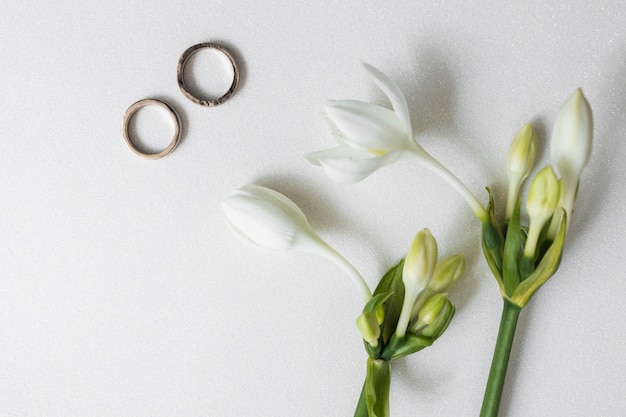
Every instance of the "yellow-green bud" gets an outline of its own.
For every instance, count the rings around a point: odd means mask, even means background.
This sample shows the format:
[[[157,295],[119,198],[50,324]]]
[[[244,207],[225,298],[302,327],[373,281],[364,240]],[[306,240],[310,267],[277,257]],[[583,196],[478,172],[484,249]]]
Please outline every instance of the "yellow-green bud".
[[[436,242],[429,229],[422,229],[415,237],[405,260],[402,279],[405,287],[405,292],[418,293],[426,287],[432,278],[437,262],[438,251]]]
[[[423,324],[428,325],[432,324],[439,316],[442,310],[445,306],[448,300],[448,297],[446,293],[440,293],[430,297],[424,304],[419,312],[418,321],[422,322]]]
[[[463,254],[455,254],[441,261],[436,265],[433,277],[428,286],[428,287],[432,292],[437,293],[443,292],[456,283],[463,273],[465,268],[465,258]]]
[[[439,293],[429,298],[425,303],[419,312],[418,320],[412,325],[411,332],[415,334],[421,334],[427,336],[431,336],[439,334],[442,326],[446,326],[449,323],[450,315],[454,313],[454,308],[446,293]]]
[[[512,143],[509,154],[507,165],[507,173],[509,181],[507,205],[506,210],[506,219],[510,219],[513,213],[521,185],[531,171],[535,161],[537,144],[537,136],[530,124],[526,124],[516,135]]]
[[[531,222],[536,222],[542,225],[551,217],[559,202],[560,196],[560,185],[555,173],[551,166],[546,166],[536,175],[531,183],[527,199],[526,208],[528,214]]]
[[[396,329],[396,336],[403,337],[406,333],[410,321],[413,307],[418,297],[423,290],[426,289],[433,275],[437,262],[438,251],[436,242],[429,229],[422,229],[415,237],[404,264],[402,278],[405,289],[405,293],[401,312]]]
[[[359,316],[356,321],[357,328],[361,334],[363,338],[368,344],[374,348],[378,346],[378,340],[380,336],[380,326],[377,319],[375,314],[370,312],[365,312]]]
[[[559,204],[561,191],[559,181],[551,166],[546,166],[534,177],[529,190],[526,206],[530,221],[528,235],[524,251],[524,256],[529,257],[534,256],[539,235],[544,225],[552,216]]]

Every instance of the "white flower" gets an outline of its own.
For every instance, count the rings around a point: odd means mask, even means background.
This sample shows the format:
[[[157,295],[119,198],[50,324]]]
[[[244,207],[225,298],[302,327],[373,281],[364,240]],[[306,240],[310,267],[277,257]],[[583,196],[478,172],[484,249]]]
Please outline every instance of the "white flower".
[[[396,84],[380,71],[368,64],[363,63],[366,70],[389,99],[393,107],[393,111],[383,107],[355,100],[328,101],[325,107],[326,118],[340,146],[310,154],[305,157],[313,164],[322,167],[330,178],[340,182],[358,182],[382,167],[398,160],[404,152],[408,151],[420,154],[424,152],[420,145],[414,141],[408,107],[405,98]]]
[[[326,117],[339,146],[306,155],[307,160],[314,165],[321,167],[331,179],[339,182],[352,183],[361,181],[379,169],[399,160],[409,160],[424,166],[436,173],[452,186],[467,202],[478,218],[483,222],[488,221],[488,215],[484,207],[462,182],[423,149],[414,137],[407,103],[405,98],[396,84],[384,74],[369,64],[363,63],[366,70],[372,77],[375,82],[387,96],[392,105],[393,111],[383,107],[355,100],[329,101],[325,107]]]
[[[592,111],[580,88],[569,97],[560,110],[555,122],[551,139],[551,157],[554,165],[561,176],[562,185],[562,206],[567,214],[567,224],[569,224],[581,175],[590,159],[592,148],[593,126]]]
[[[298,250],[318,254],[332,261],[346,271],[351,277],[358,288],[365,302],[371,298],[371,293],[361,274],[343,257],[318,236],[309,224],[302,210],[294,203],[282,194],[268,188],[257,185],[247,185],[235,191],[223,204],[224,211],[233,231],[244,240],[248,242],[264,248],[283,252]]]

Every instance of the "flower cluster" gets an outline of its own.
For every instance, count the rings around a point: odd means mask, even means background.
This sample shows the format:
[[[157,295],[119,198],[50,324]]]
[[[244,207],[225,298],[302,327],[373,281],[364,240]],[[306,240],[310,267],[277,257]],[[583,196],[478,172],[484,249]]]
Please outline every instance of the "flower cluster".
[[[551,142],[551,151],[554,167],[547,166],[536,175],[531,184],[526,207],[530,220],[529,227],[520,225],[520,209],[519,196],[522,185],[531,172],[535,161],[538,138],[530,124],[525,125],[514,138],[507,164],[509,186],[504,223],[496,219],[493,198],[489,190],[489,203],[486,208],[456,176],[424,150],[413,134],[406,100],[395,83],[381,72],[368,64],[364,64],[366,70],[390,100],[393,111],[380,106],[353,100],[330,101],[325,107],[326,116],[339,146],[307,155],[307,159],[315,165],[322,167],[328,176],[338,181],[349,182],[360,181],[385,165],[401,160],[413,161],[437,173],[463,197],[483,226],[483,247],[485,256],[505,298],[522,308],[534,293],[558,269],[566,232],[570,221],[581,175],[590,158],[593,126],[591,110],[580,89],[576,90],[561,109],[554,126]],[[562,176],[557,179],[556,170]]]
[[[368,356],[366,381],[354,416],[388,416],[388,396],[390,381],[390,361],[409,355],[431,345],[445,331],[453,317],[455,310],[446,292],[464,274],[465,260],[462,254],[453,255],[438,262],[438,250],[436,241],[428,229],[424,229],[417,234],[405,259],[385,274],[374,292],[374,296],[364,307],[363,312],[357,319],[357,326],[363,338]]]
[[[507,204],[504,221],[496,220],[494,202],[490,191],[489,222],[483,222],[483,251],[490,267],[500,287],[503,297],[519,307],[525,306],[532,296],[556,271],[560,263],[566,234],[572,214],[581,175],[590,158],[592,143],[592,116],[590,106],[579,88],[571,96],[562,107],[556,119],[551,139],[551,156],[554,166],[548,165],[541,169],[531,181],[525,206],[529,221],[528,227],[521,225],[521,209],[520,188],[534,166],[538,138],[530,125],[524,126],[515,137],[510,150],[507,168],[509,180]],[[562,176],[557,178],[557,172]]]
[[[406,100],[395,83],[374,67],[364,64],[366,70],[389,99],[392,109],[354,100],[329,101],[325,107],[325,115],[337,143],[336,147],[306,155],[311,163],[322,168],[332,179],[343,182],[361,181],[386,165],[402,160],[414,162],[438,174],[459,193],[482,224],[482,248],[487,262],[499,285],[504,302],[503,314],[491,370],[481,412],[481,417],[491,417],[497,414],[518,315],[533,295],[556,271],[561,260],[566,234],[570,223],[581,175],[590,158],[593,127],[591,109],[580,89],[576,90],[559,111],[552,133],[551,144],[552,163],[539,170],[531,181],[524,206],[529,220],[527,227],[521,224],[522,212],[521,191],[535,164],[538,138],[530,124],[525,125],[514,138],[507,162],[508,191],[503,219],[497,219],[493,195],[488,187],[489,201],[486,206],[448,169],[426,152],[414,136]],[[454,255],[439,261],[437,243],[427,228],[417,233],[406,257],[384,275],[373,293],[357,269],[315,233],[302,211],[290,200],[276,191],[256,185],[249,185],[236,190],[222,205],[234,232],[247,241],[262,247],[279,251],[302,250],[320,255],[332,261],[349,274],[364,302],[364,309],[355,322],[368,355],[365,381],[354,417],[389,416],[390,362],[430,346],[448,327],[455,310],[446,292],[461,276],[466,265],[462,254]]]
[[[373,295],[359,272],[347,260],[328,244],[313,230],[301,209],[285,196],[271,189],[257,185],[247,185],[235,191],[222,205],[232,230],[245,241],[264,248],[283,252],[298,250],[318,254],[334,262],[351,276],[365,303],[362,314],[356,319],[356,325],[364,341],[366,351],[369,355],[366,380],[357,408],[356,416],[387,416],[389,407],[390,361],[416,352],[432,344],[447,329],[455,310],[446,292],[461,276],[465,267],[465,260],[462,254],[453,255],[438,262],[438,249],[436,241],[427,228],[417,234],[406,257],[384,275]]]

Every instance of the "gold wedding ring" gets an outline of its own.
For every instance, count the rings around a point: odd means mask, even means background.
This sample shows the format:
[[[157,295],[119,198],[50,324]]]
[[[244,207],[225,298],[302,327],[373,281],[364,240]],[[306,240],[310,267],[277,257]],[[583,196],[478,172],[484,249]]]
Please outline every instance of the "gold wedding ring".
[[[238,86],[240,77],[239,69],[233,56],[227,49],[220,45],[213,43],[200,43],[189,48],[183,52],[178,62],[177,69],[177,79],[180,90],[190,100],[195,103],[203,106],[214,107],[228,100],[235,92]],[[225,94],[216,99],[202,99],[195,96],[191,93],[186,83],[185,76],[185,67],[190,57],[200,50],[206,48],[216,49],[227,57],[232,65],[233,73],[233,78],[231,86]]]
[[[126,143],[130,150],[139,156],[146,159],[158,159],[170,153],[178,145],[181,136],[180,119],[175,110],[167,104],[161,101],[154,99],[143,99],[132,104],[125,113],[123,121],[122,131],[122,135]],[[171,141],[167,147],[159,152],[153,153],[146,152],[137,147],[137,146],[132,139],[129,130],[129,123],[135,113],[141,108],[150,105],[155,105],[165,109],[172,119],[174,124],[174,133]]]

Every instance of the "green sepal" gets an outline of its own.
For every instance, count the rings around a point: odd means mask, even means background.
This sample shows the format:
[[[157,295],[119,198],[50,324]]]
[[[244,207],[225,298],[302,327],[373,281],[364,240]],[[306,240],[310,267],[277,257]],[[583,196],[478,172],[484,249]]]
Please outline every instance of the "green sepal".
[[[365,397],[367,409],[369,417],[389,417],[389,411],[390,375],[390,365],[388,361],[377,359],[367,358],[367,373],[365,383]]]
[[[508,226],[505,240],[503,258],[503,281],[505,294],[510,297],[514,292],[521,280],[520,277],[519,262],[522,238],[522,234],[520,228],[520,199],[518,199],[512,217]]]
[[[483,223],[482,230],[482,243],[483,253],[489,267],[501,288],[503,288],[502,269],[501,243],[497,246],[493,245],[495,241],[494,236],[499,238],[499,234],[492,224],[488,223]]]
[[[382,327],[382,333],[383,345],[388,342],[396,328],[403,304],[405,291],[402,279],[402,274],[404,263],[404,258],[398,264],[390,269],[382,278],[374,292],[374,298],[381,294],[391,293],[385,301],[384,306],[385,315]]]
[[[365,350],[369,357],[373,358],[374,359],[379,359],[381,356],[381,350],[382,346],[380,342],[380,340],[376,347],[372,347],[367,341],[363,340]]]
[[[524,307],[537,290],[557,271],[561,260],[566,232],[566,212],[562,209],[562,215],[557,232],[554,240],[534,271],[527,279],[520,283],[510,298],[509,296],[510,301],[520,307]]]
[[[494,202],[493,194],[490,188],[486,187],[488,193],[489,201],[487,208],[489,215],[489,221],[483,222],[482,225],[482,246],[484,255],[487,262],[502,291],[503,291],[502,268],[502,252],[503,238],[501,233],[496,226]]]
[[[396,359],[412,354],[432,345],[434,341],[434,338],[429,337],[421,335],[406,334],[401,340],[393,352],[390,352],[390,360]]]
[[[383,292],[375,295],[366,303],[363,309],[363,313],[369,312],[376,313],[379,307],[383,305],[393,294],[392,292]]]

